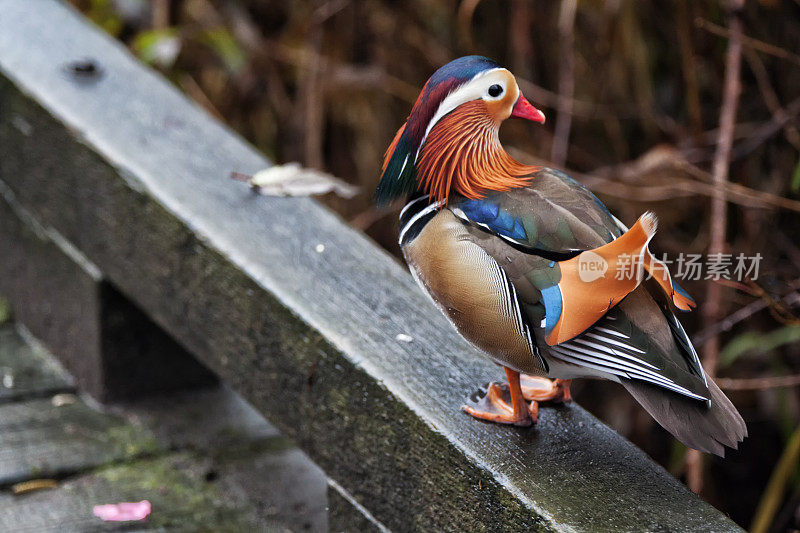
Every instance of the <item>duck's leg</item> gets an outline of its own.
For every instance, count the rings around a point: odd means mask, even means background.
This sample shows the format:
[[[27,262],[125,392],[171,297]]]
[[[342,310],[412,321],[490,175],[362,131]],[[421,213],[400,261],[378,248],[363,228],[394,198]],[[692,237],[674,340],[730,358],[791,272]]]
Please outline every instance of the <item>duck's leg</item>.
[[[570,388],[571,380],[551,379],[522,374],[520,379],[522,394],[525,399],[529,401],[544,401],[571,402],[571,397]]]
[[[519,426],[528,426],[535,422],[531,410],[523,397],[520,382],[520,373],[505,367],[506,374],[508,381],[508,387],[491,382],[485,395],[479,398],[475,397],[471,398],[472,405],[465,405],[461,408],[469,414],[480,419],[500,423],[511,424]],[[507,402],[506,397],[510,399],[511,405]]]

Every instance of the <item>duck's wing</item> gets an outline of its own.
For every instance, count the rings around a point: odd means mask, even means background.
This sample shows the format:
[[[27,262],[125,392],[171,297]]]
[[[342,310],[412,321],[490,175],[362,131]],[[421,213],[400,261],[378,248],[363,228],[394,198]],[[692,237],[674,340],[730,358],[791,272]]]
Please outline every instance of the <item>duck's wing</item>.
[[[525,318],[532,326],[535,341],[546,360],[553,360],[582,368],[557,369],[557,363],[549,372],[552,377],[568,378],[583,375],[596,376],[614,380],[633,379],[648,382],[698,400],[708,400],[706,379],[698,357],[686,333],[670,307],[669,301],[659,287],[651,281],[636,287],[617,304],[606,309],[588,328],[566,341],[551,345],[546,342],[548,315],[553,310],[547,299],[549,290],[560,282],[559,262],[524,250],[476,226],[464,223],[468,242],[483,251],[496,262],[514,287],[514,293]],[[563,372],[575,372],[573,376]]]
[[[593,249],[608,243],[621,236],[623,232],[619,223],[597,197],[579,183],[560,171],[544,168],[534,174],[530,186],[509,191],[489,194],[486,198],[477,201],[455,196],[447,205],[461,219],[477,226],[516,247],[541,256],[562,259],[572,257],[581,251]]]

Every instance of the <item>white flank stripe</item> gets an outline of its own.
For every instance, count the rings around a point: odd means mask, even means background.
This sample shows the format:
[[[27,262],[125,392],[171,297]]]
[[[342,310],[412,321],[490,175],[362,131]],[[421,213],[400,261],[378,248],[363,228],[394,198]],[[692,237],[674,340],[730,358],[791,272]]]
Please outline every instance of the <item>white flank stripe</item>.
[[[596,326],[594,329],[597,331],[603,332],[623,338],[630,338],[629,336],[621,332],[600,326]]]
[[[593,348],[598,349],[611,355],[619,355],[618,352],[609,346],[604,346],[591,341],[589,341],[581,337],[572,339],[571,343],[572,342],[576,342]],[[642,351],[633,347],[627,347],[632,351],[642,353],[646,353]],[[601,338],[602,340],[606,339]]]
[[[636,352],[644,354],[645,352],[631,345],[615,339],[604,337],[593,332],[587,332],[584,336],[593,338],[628,350],[634,352]],[[617,353],[616,351],[613,353]]]
[[[661,381],[665,383],[674,383],[670,380],[662,375],[632,363],[618,359],[598,358],[593,356],[582,350],[571,347],[566,349],[574,354],[573,355],[594,361],[598,363],[622,369],[628,372],[635,372],[643,375],[648,376],[654,380]]]
[[[651,377],[656,380],[666,383],[673,383],[669,379],[646,369],[625,362],[620,360],[613,360],[595,357],[585,351],[571,347],[559,348],[570,355],[584,360],[594,362],[608,367],[617,369],[628,373],[632,372],[637,373]]]
[[[650,375],[641,370],[625,366],[605,360],[599,360],[590,357],[586,357],[581,353],[566,349],[562,349],[557,353],[561,356],[569,357],[577,361],[587,364],[591,364],[595,367],[602,367],[608,372],[627,377],[641,379],[667,388],[678,387],[673,382],[662,376],[656,374]]]
[[[633,368],[621,361],[610,361],[606,359],[598,359],[590,355],[585,351],[579,351],[558,345],[550,349],[557,357],[577,365],[596,369],[604,372],[634,379],[639,379],[699,400],[707,401],[706,397],[695,394],[683,387],[678,385],[664,376],[655,373],[643,368]]]

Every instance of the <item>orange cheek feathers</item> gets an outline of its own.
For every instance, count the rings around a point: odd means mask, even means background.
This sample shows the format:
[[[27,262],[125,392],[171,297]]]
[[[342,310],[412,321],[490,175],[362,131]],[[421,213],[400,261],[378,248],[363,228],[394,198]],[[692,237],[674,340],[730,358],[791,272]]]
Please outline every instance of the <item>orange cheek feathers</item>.
[[[500,144],[497,132],[498,125],[491,116],[486,102],[479,100],[464,104],[440,120],[427,136],[417,164],[418,175],[422,188],[430,195],[432,200],[445,200],[453,191],[473,200],[485,197],[487,191],[504,191],[528,185],[539,167],[526,165],[517,162],[507,154]]]

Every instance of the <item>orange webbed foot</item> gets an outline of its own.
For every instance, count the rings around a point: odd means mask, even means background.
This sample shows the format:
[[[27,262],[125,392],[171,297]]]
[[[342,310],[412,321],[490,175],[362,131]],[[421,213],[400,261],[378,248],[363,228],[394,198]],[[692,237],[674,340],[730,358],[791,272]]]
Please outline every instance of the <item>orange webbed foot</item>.
[[[534,422],[529,413],[515,414],[511,403],[511,398],[508,384],[490,383],[485,391],[480,389],[468,399],[468,404],[462,406],[462,410],[476,418],[497,423],[510,424],[520,426],[529,426]]]
[[[571,380],[551,379],[523,374],[520,377],[520,382],[522,394],[525,400],[533,402],[541,402],[548,401],[566,403],[572,401],[570,389]]]
[[[462,406],[463,410],[474,417],[484,420],[521,426],[529,426],[538,420],[538,406],[535,401],[529,406],[524,399],[520,385],[520,373],[507,368],[505,370],[508,381],[508,385],[493,383],[489,384],[484,394],[480,390],[468,400],[469,405]]]

